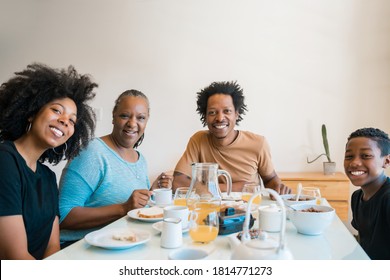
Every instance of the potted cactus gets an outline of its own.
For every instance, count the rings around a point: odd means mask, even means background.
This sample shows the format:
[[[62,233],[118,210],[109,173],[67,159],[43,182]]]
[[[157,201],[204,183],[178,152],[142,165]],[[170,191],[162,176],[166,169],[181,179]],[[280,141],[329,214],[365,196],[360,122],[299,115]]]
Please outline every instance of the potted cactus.
[[[326,156],[327,160],[326,162],[323,162],[323,171],[325,175],[331,175],[335,174],[336,164],[336,163],[331,160],[330,155],[329,146],[327,136],[327,132],[325,124],[323,124],[321,129],[322,133],[323,145],[324,145],[325,153],[323,153],[318,156],[314,159],[310,161],[309,160],[307,157],[307,163],[309,163],[309,164],[314,162],[322,156]]]

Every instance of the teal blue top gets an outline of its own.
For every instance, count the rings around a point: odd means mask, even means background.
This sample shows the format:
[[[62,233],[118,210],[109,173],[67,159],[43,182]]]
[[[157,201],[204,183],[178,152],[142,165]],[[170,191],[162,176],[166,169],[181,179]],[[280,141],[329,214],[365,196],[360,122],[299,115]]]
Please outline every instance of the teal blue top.
[[[99,138],[96,138],[89,143],[88,147],[84,150],[75,158],[67,164],[62,173],[59,186],[60,194],[59,198],[60,224],[73,208],[78,206],[83,207],[100,207],[115,204],[122,203],[128,200],[134,190],[139,189],[150,189],[150,182],[148,176],[148,170],[146,161],[142,154],[138,151],[139,157],[138,161],[134,163],[130,163],[124,160]],[[61,241],[70,241],[82,239],[86,234],[100,228],[92,228],[87,230],[61,230]]]

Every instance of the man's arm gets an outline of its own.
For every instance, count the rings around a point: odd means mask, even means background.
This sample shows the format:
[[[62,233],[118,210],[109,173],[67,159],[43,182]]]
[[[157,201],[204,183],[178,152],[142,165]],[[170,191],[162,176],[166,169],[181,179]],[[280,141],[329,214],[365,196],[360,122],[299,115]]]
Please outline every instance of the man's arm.
[[[175,192],[176,188],[181,187],[189,187],[191,182],[191,178],[188,176],[182,173],[175,171],[173,175],[174,177],[172,184],[172,187],[173,193]]]
[[[284,185],[274,170],[269,176],[266,176],[262,177],[264,184],[264,185],[266,188],[270,188],[276,191],[280,194],[287,194],[291,193],[291,189],[287,186]]]

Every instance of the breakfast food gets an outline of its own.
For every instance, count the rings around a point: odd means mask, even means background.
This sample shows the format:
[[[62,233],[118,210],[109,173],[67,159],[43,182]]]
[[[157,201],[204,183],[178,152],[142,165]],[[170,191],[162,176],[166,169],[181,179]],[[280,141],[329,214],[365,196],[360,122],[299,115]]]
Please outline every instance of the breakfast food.
[[[323,212],[327,212],[325,211],[319,210],[312,207],[305,209],[299,211],[304,212],[314,212],[318,213]]]
[[[132,232],[125,232],[127,233],[115,234],[111,237],[115,240],[122,241],[136,242],[137,240],[136,234]]]
[[[143,208],[138,211],[137,214],[139,218],[144,218],[148,219],[155,218],[163,218],[163,209],[155,206],[153,207],[147,208]]]
[[[313,197],[299,197],[298,201],[308,201],[316,199]],[[296,197],[291,197],[293,198],[290,198],[287,200],[294,201],[296,200]]]
[[[255,239],[258,238],[260,231],[259,229],[251,229],[250,228],[249,233],[251,237],[251,239]],[[240,241],[241,239],[243,232],[241,232],[237,234],[237,237]]]

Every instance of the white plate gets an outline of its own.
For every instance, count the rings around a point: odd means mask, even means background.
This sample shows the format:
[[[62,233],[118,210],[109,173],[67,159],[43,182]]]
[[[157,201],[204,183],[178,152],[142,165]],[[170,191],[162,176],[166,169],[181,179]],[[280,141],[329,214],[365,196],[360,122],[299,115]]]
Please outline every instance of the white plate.
[[[110,228],[108,229],[101,229],[87,234],[84,238],[87,243],[91,245],[107,249],[112,249],[117,250],[130,248],[140,244],[146,243],[150,240],[151,236],[150,232],[142,230],[136,229],[111,228]],[[130,231],[135,233],[137,238],[135,242],[117,240],[113,239],[113,235],[125,235]]]
[[[161,221],[159,222],[157,222],[152,225],[152,227],[156,230],[160,232],[162,232],[162,230],[163,222]],[[189,226],[183,229],[182,230],[183,234],[184,233],[189,231]]]
[[[139,217],[137,213],[138,213],[139,209],[134,209],[130,211],[126,214],[131,218],[136,219],[141,221],[150,222],[154,222],[161,221],[163,220],[162,216],[161,218],[143,218]]]

